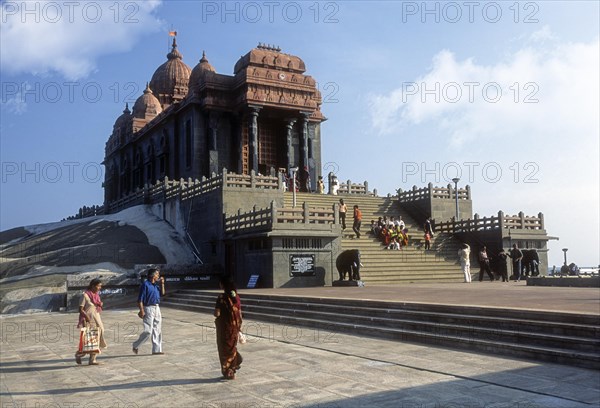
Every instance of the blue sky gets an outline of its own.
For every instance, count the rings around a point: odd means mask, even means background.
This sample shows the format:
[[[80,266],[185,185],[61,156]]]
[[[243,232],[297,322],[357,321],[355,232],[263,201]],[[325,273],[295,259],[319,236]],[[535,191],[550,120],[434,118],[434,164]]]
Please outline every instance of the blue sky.
[[[177,30],[179,49],[190,68],[196,64],[204,51],[218,73],[232,74],[236,60],[261,42],[280,46],[284,52],[302,57],[308,73],[318,81],[324,100],[322,111],[329,120],[322,125],[324,173],[334,169],[343,180],[367,181],[382,194],[428,184],[445,185],[460,171],[461,183],[472,185],[475,212],[482,215],[544,212],[548,233],[561,239],[550,243],[550,264],[562,264],[562,247],[569,247],[569,260],[582,265],[597,265],[599,241],[599,11],[599,2],[363,2],[212,2],[190,1],[100,2],[26,2],[1,1],[1,72],[0,131],[1,185],[0,229],[54,221],[75,213],[80,206],[102,203],[103,156],[105,143],[126,101],[132,105],[157,67],[167,60],[170,29]]]

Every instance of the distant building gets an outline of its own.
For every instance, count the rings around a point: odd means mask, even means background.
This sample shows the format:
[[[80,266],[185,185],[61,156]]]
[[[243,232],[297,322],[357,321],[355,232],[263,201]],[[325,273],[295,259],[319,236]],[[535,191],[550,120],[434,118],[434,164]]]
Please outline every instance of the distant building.
[[[314,187],[321,168],[321,138],[320,125],[325,119],[320,110],[321,96],[314,79],[306,74],[305,63],[298,57],[283,53],[277,48],[260,44],[238,60],[232,76],[217,73],[204,54],[194,69],[186,65],[174,39],[171,52],[167,53],[167,61],[157,68],[143,93],[136,101],[131,111],[127,105],[116,121],[105,148],[105,204],[109,204],[148,184],[164,179],[199,178],[220,173],[224,168],[239,174],[249,174],[253,169],[256,174],[272,175],[280,168],[307,167]]]

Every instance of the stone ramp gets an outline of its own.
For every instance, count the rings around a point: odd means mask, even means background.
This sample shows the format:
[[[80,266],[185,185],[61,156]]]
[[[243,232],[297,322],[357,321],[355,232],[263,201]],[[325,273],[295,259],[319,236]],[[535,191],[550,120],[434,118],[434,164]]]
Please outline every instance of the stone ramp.
[[[244,316],[255,320],[325,329],[373,337],[450,347],[477,352],[511,356],[591,368],[600,369],[600,319],[598,315],[583,313],[562,313],[525,309],[517,309],[416,302],[408,302],[327,297],[320,297],[318,290],[307,289],[292,296],[283,293],[244,291],[242,295]],[[166,306],[210,314],[214,307],[215,291],[183,290],[165,300]]]
[[[0,318],[2,346],[0,357],[0,404],[3,408],[50,407],[160,407],[205,408],[288,407],[475,407],[580,408],[596,406],[600,403],[600,372],[587,369],[478,354],[340,333],[336,331],[260,322],[245,318],[244,327],[250,341],[239,348],[245,359],[235,381],[221,381],[215,339],[213,315],[163,307],[164,356],[151,356],[149,344],[143,345],[138,356],[131,354],[131,343],[142,327],[134,309],[120,311],[104,310],[103,315],[110,347],[98,357],[101,366],[76,366],[73,356],[75,341],[72,330],[77,314],[54,313]]]
[[[297,193],[297,205],[300,206],[305,202],[311,207],[331,208],[342,197],[348,207],[347,228],[342,235],[342,250],[349,249],[360,249],[363,267],[361,271],[361,278],[365,283],[377,285],[424,282],[463,282],[463,277],[460,267],[457,262],[457,252],[460,244],[450,234],[436,234],[433,239],[431,250],[425,251],[422,227],[415,222],[410,215],[401,208],[395,197],[376,197],[360,195],[326,195],[302,193]],[[384,216],[402,217],[409,231],[409,245],[400,251],[385,250],[381,242],[369,233],[370,222]],[[358,205],[362,212],[363,218],[361,229],[362,234],[360,239],[356,239],[352,230],[353,218],[353,205]],[[284,196],[284,206],[293,206],[293,194],[288,192]]]

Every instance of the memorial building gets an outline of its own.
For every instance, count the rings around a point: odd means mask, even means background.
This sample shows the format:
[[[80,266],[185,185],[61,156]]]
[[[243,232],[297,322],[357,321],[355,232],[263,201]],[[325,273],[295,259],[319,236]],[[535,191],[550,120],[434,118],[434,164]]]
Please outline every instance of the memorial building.
[[[494,255],[514,245],[539,252],[539,271],[547,266],[547,240],[543,214],[510,216],[501,211],[489,218],[473,214],[470,186],[459,188],[458,184],[441,187],[430,185],[382,197],[365,182],[357,184],[340,180],[332,173],[322,174],[321,123],[326,120],[321,111],[321,95],[302,58],[282,52],[280,48],[260,44],[235,62],[232,75],[217,73],[204,52],[198,63],[192,68],[186,64],[174,38],[166,61],[157,68],[130,111],[128,104],[116,120],[105,147],[104,205],[80,210],[80,217],[116,212],[132,206],[142,205],[175,228],[195,255],[197,264],[178,269],[202,269],[208,280],[222,273],[231,275],[240,287],[252,282],[261,287],[328,286],[338,279],[344,253],[359,253],[344,268],[364,266],[363,281],[383,285],[401,282],[460,282],[463,278],[457,259],[457,251],[466,241],[473,246],[472,258],[477,255],[475,248],[485,244]],[[410,243],[400,252],[383,254],[380,239],[367,232],[369,222],[385,216],[401,217],[410,231]],[[359,206],[363,215],[363,237],[354,241],[352,213],[348,214],[348,229],[339,215],[339,196],[345,199],[349,208]],[[438,227],[430,249],[424,249],[422,225],[429,216]],[[320,176],[327,184],[326,194],[315,194]],[[289,180],[299,168],[300,182],[295,188]]]
[[[144,186],[163,179],[199,178],[220,173],[224,169],[247,176],[253,169],[256,174],[273,175],[280,169],[307,168],[314,187],[321,168],[321,138],[320,125],[325,119],[320,110],[321,96],[314,79],[306,74],[305,64],[299,57],[283,53],[279,48],[260,44],[238,60],[235,64],[232,75],[217,73],[204,54],[193,69],[185,63],[174,39],[166,61],[157,68],[141,96],[136,100],[131,111],[127,105],[115,122],[105,150],[105,204],[115,201]]]

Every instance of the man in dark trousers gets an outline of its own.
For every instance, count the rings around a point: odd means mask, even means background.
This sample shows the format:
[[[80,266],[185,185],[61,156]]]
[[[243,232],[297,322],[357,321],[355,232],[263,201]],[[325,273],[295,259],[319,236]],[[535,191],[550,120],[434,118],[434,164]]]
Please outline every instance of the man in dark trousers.
[[[150,337],[152,342],[152,355],[160,355],[164,354],[162,350],[162,335],[161,328],[162,318],[159,306],[160,301],[160,297],[165,295],[164,277],[160,277],[158,269],[148,269],[147,278],[140,287],[138,298],[139,316],[143,321],[143,331],[133,345],[132,351],[138,355],[139,347],[145,343]]]
[[[512,248],[509,252],[509,256],[512,260],[513,272],[513,277],[515,282],[520,281],[521,275],[521,261],[523,257],[523,253],[518,247],[516,243],[515,243]]]
[[[488,275],[490,279],[490,281],[494,282],[494,276],[491,271],[489,259],[486,248],[487,247],[483,246],[480,251],[479,254],[479,265],[480,263],[479,281],[482,282],[483,280],[483,274],[484,270]]]
[[[343,199],[339,199],[339,214],[340,222],[342,226],[342,230],[346,230],[346,219],[347,209],[347,205],[345,204]]]
[[[499,253],[497,257],[497,261],[496,263],[498,266],[499,271],[498,271],[502,277],[502,281],[504,282],[508,282],[509,281],[507,271],[507,255],[503,248],[502,248]]]
[[[361,234],[360,235],[360,230],[362,218],[362,213],[360,210],[358,205],[354,205],[354,216],[353,229],[357,236],[357,238],[360,238]]]
[[[425,220],[424,225],[424,232],[430,234],[430,238],[434,236],[434,234],[432,226],[431,217],[429,217]]]

